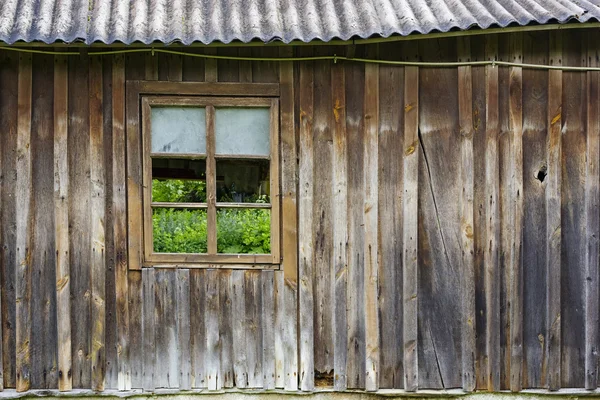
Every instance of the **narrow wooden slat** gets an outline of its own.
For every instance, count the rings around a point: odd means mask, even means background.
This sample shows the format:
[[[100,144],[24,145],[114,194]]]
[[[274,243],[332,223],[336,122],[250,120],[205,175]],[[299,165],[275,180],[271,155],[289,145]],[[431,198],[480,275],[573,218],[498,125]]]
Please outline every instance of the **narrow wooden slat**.
[[[2,301],[2,297],[0,294],[0,392],[4,390],[4,356],[3,345],[4,341],[3,328],[4,323]],[[9,152],[5,150],[4,142],[3,144],[0,140],[0,182],[3,182],[5,178],[4,177],[5,171],[3,167],[2,160],[4,159],[3,152]],[[3,191],[0,187],[0,216],[3,214],[4,209],[3,198],[2,193]],[[4,232],[4,225],[7,223],[0,218],[0,232]],[[4,282],[0,279],[0,287],[4,287]],[[0,87],[3,87],[2,82],[0,82]],[[1,274],[4,271],[0,271]],[[67,240],[68,242],[68,235]]]
[[[145,68],[145,80],[158,80],[158,67],[159,69],[158,60],[158,55],[150,53],[145,53],[145,63],[144,61]]]
[[[561,382],[561,257],[561,202],[562,156],[562,70],[551,70],[547,73],[549,77],[548,86],[548,148],[547,153],[548,161],[547,170],[546,203],[546,234],[547,292],[547,313],[546,318],[547,330],[546,349],[547,375],[546,382],[550,390],[559,390]],[[560,32],[550,32],[550,65],[562,66],[562,38]]]
[[[249,83],[248,82],[253,82],[252,64],[250,61],[239,61],[239,82]],[[238,55],[241,57],[252,57],[252,49],[247,47],[240,47],[238,50]],[[288,50],[283,47],[279,49],[283,49]]]
[[[129,333],[130,335],[128,343],[129,349],[129,363],[131,374],[131,384],[132,388],[138,388],[143,386],[143,341],[142,334],[143,330],[142,323],[143,311],[142,274],[142,270],[130,270],[127,275],[128,284],[129,322]]]
[[[197,57],[183,57],[182,76],[182,81],[203,81],[205,77],[204,64],[204,59]],[[195,52],[203,51],[200,49],[189,49]]]
[[[522,80],[522,67],[510,67],[509,92],[509,123],[512,140],[512,156],[510,170],[512,181],[510,193],[510,204],[514,211],[514,221],[510,232],[506,232],[512,239],[509,279],[510,313],[509,319],[510,323],[510,391],[518,391],[522,390],[523,354],[523,267],[522,260],[523,202],[523,147]],[[510,42],[512,62],[522,62],[522,34],[511,34]]]
[[[155,365],[156,361],[155,354],[155,334],[156,330],[155,315],[155,270],[151,268],[144,268],[142,271],[143,315],[142,320],[143,348],[143,357],[142,386],[145,391],[153,391],[155,388]]]
[[[233,365],[235,386],[241,389],[246,388],[248,384],[247,379],[247,357],[245,319],[246,321],[244,271],[240,270],[233,270],[231,277],[232,309],[233,352],[234,360]]]
[[[247,361],[248,381],[248,388],[263,388],[263,366],[262,320],[261,316],[262,306],[262,301],[261,282],[260,277],[261,271],[245,271],[245,300],[246,318],[245,322],[246,336]]]
[[[2,151],[1,161],[2,177],[0,182],[2,194],[2,206],[1,215],[2,227],[0,239],[4,248],[0,255],[0,262],[2,266],[2,290],[0,290],[1,304],[0,312],[2,328],[2,346],[4,350],[2,359],[3,383],[5,388],[16,387],[16,351],[6,349],[16,349],[16,304],[15,283],[17,266],[15,262],[16,242],[16,203],[15,194],[17,177],[16,170],[16,155],[18,120],[18,97],[14,94],[18,92],[18,54],[13,52],[6,52],[2,58],[4,67],[0,69],[0,84],[2,88],[0,99],[2,106],[2,113],[0,113],[0,123],[4,133],[0,136]]]
[[[205,361],[206,341],[205,318],[206,297],[205,276],[205,270],[190,270],[190,330],[191,334],[190,343],[192,362],[192,388],[202,388],[206,387],[207,381],[205,378]]]
[[[216,83],[216,81],[196,82],[179,82],[157,81],[138,81],[128,77],[128,81],[127,85],[132,89],[132,95],[136,92],[146,94],[162,94],[174,96],[185,95],[220,96],[236,96],[249,97],[253,96],[264,97],[275,97],[279,95],[280,91],[279,84],[269,83]],[[211,74],[205,74],[210,77]],[[205,69],[205,73],[209,71]]]
[[[261,278],[262,306],[262,319],[261,323],[262,327],[262,342],[263,352],[262,350],[263,383],[262,387],[267,390],[275,388],[275,357],[274,332],[276,328],[274,314],[274,271],[263,271],[259,273]]]
[[[404,387],[406,391],[415,391],[418,386],[417,326],[418,284],[417,278],[418,264],[418,257],[417,253],[418,245],[418,172],[419,157],[418,119],[419,71],[418,67],[405,67],[405,100],[404,151],[403,180],[404,186],[403,209],[403,244],[404,248],[403,259],[403,320],[404,360],[405,378]]]
[[[299,371],[300,387],[303,391],[314,391],[314,345],[313,312],[314,305],[313,292],[313,234],[314,230],[313,221],[313,141],[313,65],[308,63],[301,63],[300,68],[300,80],[299,84],[300,96],[299,104],[300,110],[300,146],[299,189],[300,193],[298,237],[299,243],[299,275],[300,279],[299,294],[299,337],[300,367]]]
[[[275,388],[282,389],[285,385],[285,371],[284,367],[285,363],[284,347],[285,323],[284,276],[284,271],[278,270],[274,272],[274,327],[274,358]]]
[[[499,219],[499,186],[500,182],[498,172],[499,166],[498,145],[499,123],[498,88],[498,68],[493,66],[486,66],[485,70],[486,100],[486,155],[485,162],[486,204],[485,213],[486,217],[484,262],[485,266],[484,281],[487,308],[486,325],[487,370],[486,374],[487,388],[492,391],[500,391],[500,293],[499,242],[500,238]],[[498,52],[498,36],[491,36],[486,39],[486,60],[496,60]]]
[[[125,77],[124,58],[118,55],[113,58],[112,75],[112,166],[113,192],[112,204],[113,216],[113,238],[114,242],[115,276],[117,315],[116,314],[117,328],[118,385],[119,390],[131,390],[131,372],[129,366],[129,318],[127,269],[128,271],[128,240],[126,223],[127,223],[126,183],[125,122]]]
[[[220,302],[219,323],[220,349],[221,351],[221,370],[220,375],[222,378],[222,388],[232,388],[234,383],[233,376],[233,354],[232,331],[232,304],[231,300],[232,294],[230,290],[231,286],[231,270],[223,270],[219,272],[219,298]]]
[[[168,61],[168,81],[178,82],[182,81],[182,67],[183,65],[182,56],[177,54],[169,54]]]
[[[273,265],[281,263],[281,244],[280,217],[281,207],[280,184],[280,175],[279,118],[279,102],[276,98],[271,100],[270,123],[270,152],[271,156],[270,163],[270,187],[271,209],[271,252]]]
[[[296,340],[298,323],[297,303],[298,285],[298,250],[297,189],[297,146],[296,141],[294,95],[294,67],[292,62],[285,62],[280,64],[280,121],[281,153],[282,237],[282,253],[283,285],[280,289],[282,301],[278,303],[278,317],[282,324],[281,344],[283,363],[282,379],[286,390],[295,391],[298,387],[298,341]],[[293,56],[293,47],[280,47],[280,57]],[[277,282],[281,282],[278,278]]]
[[[335,390],[345,390],[347,386],[346,371],[347,347],[347,319],[346,315],[347,275],[347,254],[348,248],[347,225],[347,147],[345,89],[345,77],[343,65],[337,64],[332,67],[331,89],[332,93],[334,123],[333,134],[333,175],[332,194],[334,203],[332,220],[333,224],[333,256],[332,281],[333,300],[332,304],[333,314],[334,386]]]
[[[375,64],[366,64],[365,69],[365,102],[364,151],[365,197],[364,209],[365,239],[364,246],[365,284],[364,288],[365,306],[366,341],[365,378],[365,390],[374,392],[379,386],[379,346],[378,277],[378,134],[379,124],[378,120],[379,110],[379,66]]]
[[[31,389],[31,350],[30,345],[32,336],[31,325],[31,303],[32,289],[31,262],[32,230],[30,214],[31,213],[32,165],[30,144],[31,136],[32,98],[32,57],[28,53],[19,57],[18,92],[17,162],[16,166],[17,176],[15,196],[17,206],[16,215],[16,281],[16,354],[16,372],[17,376],[16,389],[18,393]]]
[[[205,58],[205,73],[204,80],[208,83],[217,82],[218,79],[217,60],[212,58]],[[205,48],[204,53],[208,55],[215,55],[217,51],[215,48]]]
[[[91,193],[91,254],[92,322],[92,389],[99,391],[104,390],[105,378],[105,321],[106,317],[105,302],[105,234],[104,230],[105,220],[105,189],[103,120],[102,113],[102,59],[98,57],[90,57],[89,87],[90,95],[89,105],[90,117],[89,121],[90,137],[90,177],[91,183],[90,187]]]
[[[90,208],[90,178],[89,174],[90,162],[88,86],[89,82],[88,57],[70,57],[69,62],[69,131],[68,135],[69,185],[69,226],[71,282],[71,299],[72,365],[73,387],[78,388],[91,388],[91,360],[90,356],[91,344],[91,319],[90,256],[91,246],[90,225],[91,221]]]
[[[585,389],[596,389],[598,385],[598,362],[599,328],[597,323],[599,316],[599,282],[600,276],[598,268],[600,257],[600,211],[599,207],[600,199],[600,167],[600,82],[599,73],[589,71],[587,75],[588,88],[587,109],[587,151],[585,192],[586,244],[585,274],[586,278],[585,288]],[[588,38],[588,65],[595,67],[599,66],[600,49],[598,45],[596,34],[590,32]]]
[[[156,331],[155,352],[156,356],[155,373],[155,383],[157,388],[178,388],[179,384],[180,366],[178,348],[177,299],[177,271],[161,270],[157,270],[156,275],[155,292],[156,296],[155,303],[155,317]]]
[[[461,291],[462,320],[461,324],[462,338],[461,342],[462,366],[462,380],[463,390],[470,392],[475,389],[475,351],[476,347],[475,334],[475,291],[474,248],[474,220],[473,207],[474,197],[473,145],[472,72],[470,66],[463,66],[458,68],[458,92],[461,147],[461,178],[462,188],[460,201],[461,207],[461,239],[462,261],[461,276],[462,280]],[[458,38],[458,51],[459,61],[471,61],[470,41],[468,37]]]
[[[66,56],[56,56],[54,74],[54,191],[55,213],[56,279],[58,347],[58,387],[60,391],[68,391],[72,389],[71,359],[71,331],[70,274],[69,253],[70,249],[69,236],[68,206],[69,198],[68,141],[68,68]]]
[[[219,334],[219,312],[220,308],[218,270],[206,270],[205,281],[205,299],[206,303],[205,316],[206,341],[205,356],[205,378],[207,382],[207,388],[210,390],[219,390],[222,386],[222,377],[219,375],[221,370],[220,365]]]
[[[179,390],[191,390],[191,374],[190,329],[190,313],[192,312],[190,308],[190,277],[188,269],[177,269],[177,323],[178,341],[179,363]]]
[[[206,109],[206,123],[207,139],[206,148],[207,152],[206,167],[206,188],[208,209],[207,214],[207,251],[209,255],[213,255],[217,253],[216,210],[216,164],[214,156],[215,152],[215,110],[213,106],[208,106]]]

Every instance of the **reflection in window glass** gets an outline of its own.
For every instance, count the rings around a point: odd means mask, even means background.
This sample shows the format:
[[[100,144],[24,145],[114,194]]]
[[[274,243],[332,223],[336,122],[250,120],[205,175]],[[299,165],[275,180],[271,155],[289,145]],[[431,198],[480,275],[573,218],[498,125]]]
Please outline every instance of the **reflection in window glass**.
[[[151,107],[151,149],[153,153],[206,153],[206,117],[204,108],[192,107]]]
[[[269,254],[271,242],[271,222],[270,209],[219,209],[217,212],[217,253],[234,254]]]
[[[229,155],[242,155],[263,156],[268,157],[270,154],[270,108],[247,108],[237,107],[235,108],[217,108],[215,112],[216,148],[216,154]]]
[[[205,160],[171,159],[165,159],[160,158],[152,160],[152,202],[195,202],[206,203],[206,179],[205,175],[206,165]]]
[[[161,253],[207,253],[207,212],[203,209],[187,209],[157,208],[153,210],[153,244],[154,252]]]
[[[217,174],[217,202],[224,202],[247,203],[270,203],[270,179],[269,170],[270,164],[268,160],[217,160],[216,168]]]

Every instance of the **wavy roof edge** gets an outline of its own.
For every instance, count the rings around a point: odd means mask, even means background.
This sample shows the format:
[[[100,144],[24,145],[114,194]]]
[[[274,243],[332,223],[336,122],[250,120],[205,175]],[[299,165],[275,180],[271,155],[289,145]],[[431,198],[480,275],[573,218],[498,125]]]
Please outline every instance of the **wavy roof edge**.
[[[167,9],[162,0],[129,0],[130,8],[121,7],[122,0],[96,0],[90,9],[88,0],[4,0],[0,7],[0,41],[7,44],[40,42],[46,44],[65,43],[143,45],[161,44],[245,44],[258,41],[265,43],[320,42],[342,41],[463,31],[551,24],[582,24],[600,21],[600,0],[206,0],[181,0]]]

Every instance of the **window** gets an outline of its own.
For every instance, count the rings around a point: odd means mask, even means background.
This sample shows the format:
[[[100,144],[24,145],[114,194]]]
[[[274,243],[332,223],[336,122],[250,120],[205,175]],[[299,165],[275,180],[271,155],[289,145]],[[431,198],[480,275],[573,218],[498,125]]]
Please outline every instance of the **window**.
[[[279,234],[279,139],[278,100],[271,98],[178,97],[163,96],[143,96],[142,101],[143,171],[144,257],[148,264],[276,264],[280,263]]]

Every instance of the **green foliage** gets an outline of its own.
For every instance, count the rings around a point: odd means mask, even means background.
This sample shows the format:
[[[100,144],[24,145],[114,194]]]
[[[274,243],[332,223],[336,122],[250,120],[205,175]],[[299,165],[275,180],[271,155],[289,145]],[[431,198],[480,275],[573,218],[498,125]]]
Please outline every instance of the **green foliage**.
[[[177,180],[173,179],[167,180],[163,180],[153,179],[152,184],[152,199],[156,202],[206,202],[206,185],[205,181],[185,180]]]
[[[262,209],[223,209],[218,211],[217,218],[217,245],[219,253],[242,254],[270,254],[270,210]],[[207,253],[207,216],[205,210],[165,209],[155,209],[153,213],[153,221],[154,251],[164,253]]]

